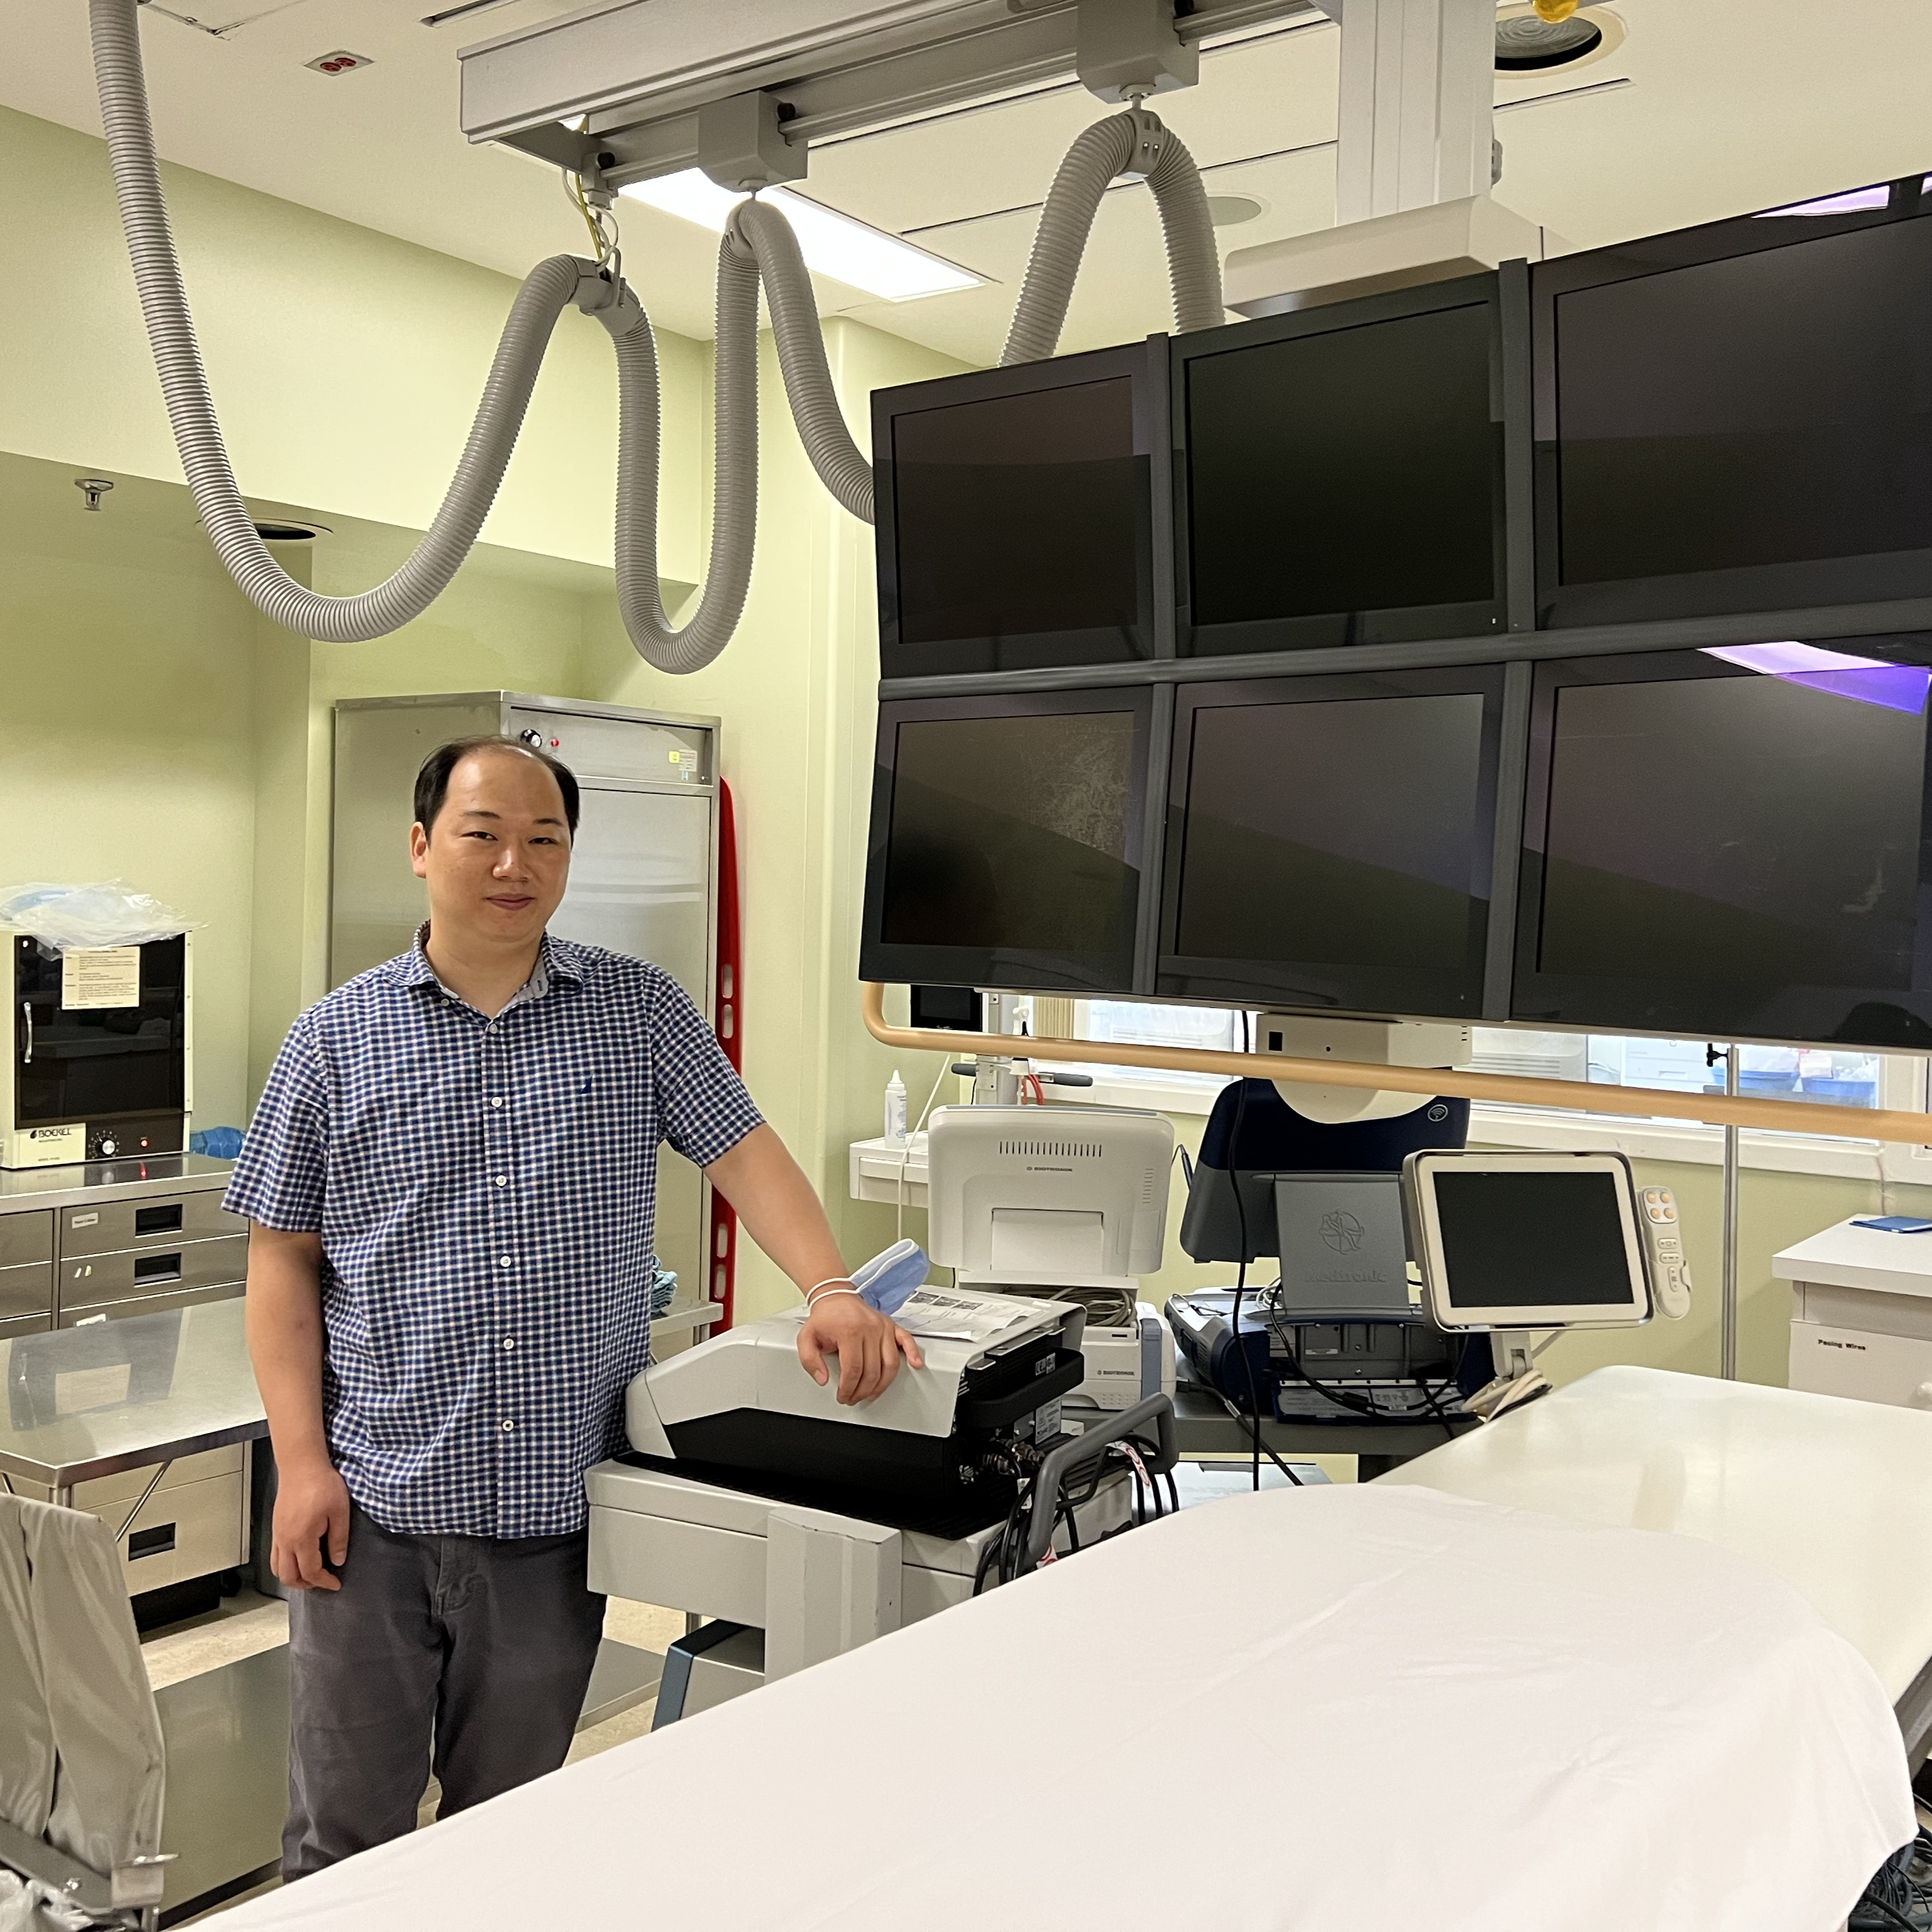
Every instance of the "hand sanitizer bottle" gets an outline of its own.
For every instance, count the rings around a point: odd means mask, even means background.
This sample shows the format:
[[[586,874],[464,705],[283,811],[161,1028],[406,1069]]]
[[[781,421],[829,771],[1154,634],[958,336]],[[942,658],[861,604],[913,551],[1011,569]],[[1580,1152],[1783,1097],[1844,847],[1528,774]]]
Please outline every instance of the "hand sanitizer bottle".
[[[908,1095],[896,1068],[884,1091],[884,1138],[890,1145],[903,1146],[908,1142]]]

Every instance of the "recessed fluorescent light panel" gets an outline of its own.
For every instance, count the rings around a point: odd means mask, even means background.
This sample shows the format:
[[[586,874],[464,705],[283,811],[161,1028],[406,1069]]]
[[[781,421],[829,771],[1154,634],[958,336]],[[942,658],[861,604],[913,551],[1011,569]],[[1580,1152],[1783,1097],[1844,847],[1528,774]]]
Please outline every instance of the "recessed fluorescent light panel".
[[[890,234],[779,187],[764,190],[764,198],[781,209],[794,227],[807,266],[813,271],[895,303],[981,286],[986,279]],[[722,233],[731,211],[745,196],[721,187],[697,169],[628,184],[621,194],[716,232]]]

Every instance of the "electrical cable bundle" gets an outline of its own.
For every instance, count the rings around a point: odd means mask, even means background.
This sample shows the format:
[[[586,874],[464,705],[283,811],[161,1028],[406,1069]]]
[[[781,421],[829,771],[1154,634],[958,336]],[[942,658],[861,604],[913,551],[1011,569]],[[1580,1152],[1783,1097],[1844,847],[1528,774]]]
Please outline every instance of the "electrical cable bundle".
[[[1136,1492],[1132,1519],[1094,1540],[1102,1543],[1145,1523],[1148,1498],[1151,1495],[1155,1521],[1180,1509],[1178,1490],[1172,1470],[1164,1472],[1168,1491],[1163,1501],[1160,1486],[1162,1477],[1148,1472],[1143,1455],[1156,1454],[1156,1446],[1136,1437],[1109,1444],[1083,1476],[1078,1492],[1066,1487],[1053,1501],[1054,1532],[1066,1530],[1071,1553],[1078,1554],[1083,1547],[1076,1514],[1094,1500],[1111,1467],[1124,1464],[1132,1477]],[[1022,1484],[998,1534],[986,1546],[976,1564],[972,1594],[980,1594],[991,1577],[1000,1585],[1013,1581],[1022,1574],[1021,1562],[1034,1510],[1041,1507],[1036,1468]],[[1050,1539],[1042,1562],[1058,1561]]]
[[[1247,1079],[1241,1078],[1230,1136],[1228,1161],[1239,1226],[1240,1260],[1231,1313],[1231,1338],[1244,1366],[1250,1401],[1249,1420],[1252,1448],[1252,1489],[1258,1494],[1261,1488],[1260,1459],[1264,1452],[1294,1486],[1302,1486],[1300,1478],[1263,1439],[1262,1416],[1252,1363],[1240,1332],[1240,1317],[1248,1264],[1249,1232],[1239,1165],[1241,1132],[1248,1094]],[[1239,1413],[1224,1395],[1220,1398],[1230,1414],[1239,1419]],[[1244,1051],[1246,1046],[1248,1018],[1243,1012]]]
[[[199,516],[236,586],[266,616],[300,635],[327,642],[362,642],[396,632],[423,614],[468,556],[499,490],[558,316],[572,304],[598,319],[613,340],[619,380],[619,454],[615,551],[618,602],[628,636],[640,656],[662,671],[689,674],[712,662],[734,634],[748,593],[755,542],[758,488],[758,316],[760,286],[767,300],[781,374],[800,440],[818,476],[841,506],[867,523],[874,515],[873,474],[850,434],[831,376],[811,283],[795,235],[781,212],[751,196],[732,211],[718,256],[712,531],[704,588],[694,616],[674,628],[664,610],[656,561],[661,384],[649,318],[626,281],[600,177],[595,202],[581,172],[566,184],[590,230],[596,260],[555,255],[534,268],[514,298],[461,458],[427,534],[398,569],[382,583],[352,596],[322,596],[295,581],[270,555],[242,497],[214,408],[170,224],[151,120],[140,44],[138,0],[89,0],[95,80],[124,236],[173,436]],[[1187,149],[1152,113],[1138,106],[1090,127],[1072,145],[1047,195],[1002,365],[1054,354],[1099,200],[1118,175],[1144,179],[1155,195],[1166,232],[1178,329],[1185,332],[1222,323],[1220,264],[1204,189]]]
[[[1932,1926],[1932,1831],[1921,1825],[1913,1841],[1887,1860],[1874,1876],[1848,1918],[1850,1932],[1927,1932]]]

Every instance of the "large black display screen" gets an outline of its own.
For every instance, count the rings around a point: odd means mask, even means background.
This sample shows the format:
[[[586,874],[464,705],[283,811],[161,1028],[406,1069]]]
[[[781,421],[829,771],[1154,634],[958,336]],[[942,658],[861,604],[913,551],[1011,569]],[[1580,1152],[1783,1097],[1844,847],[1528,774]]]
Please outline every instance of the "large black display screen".
[[[1391,637],[1462,634],[1498,626],[1497,558],[1502,430],[1492,400],[1492,306],[1483,302],[1195,354],[1184,362],[1190,593],[1193,627],[1260,626],[1260,630],[1196,640],[1196,651],[1330,644]],[[1405,626],[1403,610],[1428,614]]]
[[[1494,700],[1483,674],[1461,674],[1462,689],[1443,689],[1443,674],[1411,674],[1384,680],[1294,680],[1182,690],[1174,767],[1174,812],[1170,820],[1163,985],[1168,991],[1282,998],[1292,1003],[1456,1014],[1480,1011],[1493,824],[1491,735]],[[1338,684],[1358,692],[1373,682],[1378,695],[1339,695]]]
[[[1022,984],[1071,983],[1130,990],[1140,884],[1144,714],[1138,709],[1015,710],[1004,715],[904,717],[890,724],[889,802],[876,914],[868,926],[903,967],[917,971],[950,964],[977,983],[995,983],[1001,965]]]
[[[1789,672],[1730,669],[1702,652],[1546,669],[1532,760],[1532,818],[1541,806],[1540,851],[1526,868],[1517,1016],[1720,1039],[1760,1036],[1900,1045],[1932,1045],[1932,977],[1917,964],[1926,808],[1926,670],[1790,644],[1742,647],[1731,656],[1811,667]]]
[[[1071,661],[1136,656],[1134,630],[1141,614],[1143,530],[1148,516],[1135,446],[1132,382],[1125,375],[1071,386],[982,399],[898,415],[892,419],[898,650],[886,667],[887,675],[913,674],[934,666],[904,648],[963,640],[1002,640],[1067,632],[1101,632],[1102,639]],[[1007,668],[1038,657],[992,650],[982,668]],[[1049,652],[1042,662],[1070,662]]]
[[[1827,560],[1871,560],[1932,547],[1932,220],[1901,219],[1828,233],[1802,214],[1762,218],[1756,232],[1789,238],[1790,244],[1562,290],[1546,307],[1553,419],[1538,436],[1555,435],[1556,585],[1574,588],[1746,572],[1754,577],[1653,586],[1649,601],[1576,608],[1579,619],[1789,605],[1910,593],[1918,586],[1895,577],[1900,560],[1827,582],[1818,567]],[[1580,263],[1558,262],[1548,272],[1557,286],[1587,272]],[[1605,255],[1637,262],[1648,244]]]

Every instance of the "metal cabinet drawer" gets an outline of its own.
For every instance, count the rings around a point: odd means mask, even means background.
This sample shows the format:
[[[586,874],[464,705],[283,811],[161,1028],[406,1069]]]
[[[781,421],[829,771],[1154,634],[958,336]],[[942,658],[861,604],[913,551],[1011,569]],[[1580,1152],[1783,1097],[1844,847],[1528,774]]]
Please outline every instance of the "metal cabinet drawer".
[[[223,1209],[220,1190],[205,1190],[180,1195],[74,1205],[60,1211],[60,1253],[63,1263],[74,1256],[181,1246],[184,1244],[246,1234],[248,1222]]]
[[[30,1316],[51,1316],[53,1308],[53,1265],[50,1260],[20,1265],[0,1267],[0,1322]]]
[[[63,1257],[60,1268],[60,1313],[63,1322],[74,1310],[98,1308],[134,1299],[178,1294],[202,1288],[239,1284],[246,1280],[248,1236],[236,1235],[219,1239],[182,1242],[170,1247],[76,1258]]]
[[[50,1210],[0,1215],[0,1266],[51,1261],[53,1256],[53,1215]]]
[[[189,1481],[176,1481],[177,1473],[208,1460],[201,1456],[187,1458],[170,1471],[123,1532],[128,1511],[153,1473],[152,1466],[76,1486],[74,1506],[88,1510],[120,1538],[120,1556],[128,1589],[132,1595],[244,1564],[248,1559],[249,1482],[239,1447],[212,1454],[234,1464],[225,1472]],[[22,1494],[45,1500],[45,1489],[15,1479],[14,1487]],[[98,1493],[112,1486],[125,1491],[108,1501]]]
[[[48,1332],[52,1324],[50,1317],[44,1316],[0,1319],[0,1342],[18,1336],[38,1334]]]
[[[64,1329],[147,1315],[242,1298],[246,1286],[239,1281],[204,1287],[151,1294],[139,1294],[99,1306],[62,1305],[58,1317],[58,1326]]]
[[[248,1492],[245,1476],[239,1472],[176,1488],[159,1488],[143,1506],[120,1541],[122,1565],[130,1595],[243,1564],[247,1560]],[[123,1502],[93,1511],[113,1531],[118,1530],[129,1504]]]
[[[248,1444],[236,1444],[178,1458],[166,1468],[143,1514],[152,1517],[162,1496],[193,1484],[244,1473],[249,1458]],[[112,1516],[110,1527],[116,1528],[155,1474],[154,1464],[76,1484],[72,1492],[72,1507],[109,1516],[114,1504],[120,1504],[119,1514]],[[23,1497],[44,1502],[52,1501],[50,1487],[16,1477],[12,1480],[14,1490]]]

